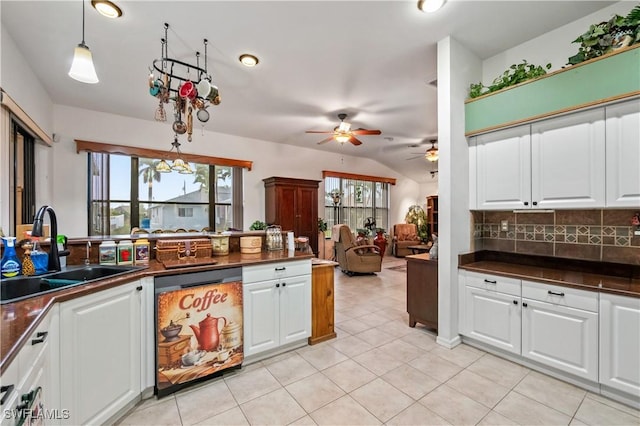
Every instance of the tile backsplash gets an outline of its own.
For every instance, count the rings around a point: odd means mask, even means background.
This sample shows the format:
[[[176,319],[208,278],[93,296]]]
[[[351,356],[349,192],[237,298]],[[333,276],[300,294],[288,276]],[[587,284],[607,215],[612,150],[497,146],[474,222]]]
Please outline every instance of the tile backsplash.
[[[631,219],[640,209],[609,210],[605,209],[547,211],[538,213],[505,211],[472,211],[475,250],[480,249],[600,261],[640,265],[640,236],[634,235],[636,227],[631,225]],[[502,230],[501,223],[506,220],[508,224],[506,232]]]

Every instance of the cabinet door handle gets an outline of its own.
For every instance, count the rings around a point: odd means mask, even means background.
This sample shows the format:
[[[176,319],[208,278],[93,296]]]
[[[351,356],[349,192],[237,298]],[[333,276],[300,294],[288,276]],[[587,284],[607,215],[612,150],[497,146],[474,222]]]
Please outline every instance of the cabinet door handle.
[[[518,301],[517,300],[513,300],[513,304],[516,305],[518,305]]]
[[[494,280],[490,280],[484,279],[485,284],[486,283],[493,284],[497,284],[497,281]]]
[[[528,304],[524,302],[523,301],[522,306],[526,308],[528,305]]]
[[[527,202],[526,200],[524,203],[525,206],[528,206],[529,204],[528,200]]]
[[[275,268],[275,271],[282,271],[286,270],[286,267],[279,267]]]
[[[139,286],[137,287],[136,288],[137,291],[142,291],[143,289],[143,287],[141,286]]]
[[[533,201],[532,203],[535,207],[536,205],[537,207],[538,203],[537,201]]]
[[[556,292],[549,290],[548,293],[550,295],[563,296],[564,296],[566,295],[562,292]]]
[[[282,285],[284,288],[286,285],[286,283],[283,282]]]
[[[280,286],[279,282],[278,284],[277,282],[276,287],[279,288]]]
[[[5,385],[0,387],[0,393],[4,393],[4,394],[0,400],[0,405],[4,405],[8,396],[12,392],[14,388],[13,384],[9,385]]]
[[[31,344],[34,345],[41,343],[42,343],[45,341],[48,334],[48,332],[44,331],[46,332],[39,332],[36,334],[37,338],[36,339],[32,339]]]

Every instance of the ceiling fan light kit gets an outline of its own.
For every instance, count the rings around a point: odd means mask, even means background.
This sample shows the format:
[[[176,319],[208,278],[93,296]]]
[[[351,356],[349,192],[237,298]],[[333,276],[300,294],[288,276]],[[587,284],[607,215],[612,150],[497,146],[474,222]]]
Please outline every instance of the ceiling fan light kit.
[[[418,9],[426,13],[431,13],[435,12],[441,8],[444,4],[446,0],[419,0],[418,3]]]
[[[438,161],[439,157],[439,152],[437,148],[435,148],[432,144],[432,147],[426,151],[425,156],[426,159],[431,162],[435,162]]]
[[[94,84],[99,82],[92,59],[92,54],[84,40],[85,18],[85,11],[84,0],[82,2],[82,41],[74,50],[74,55],[72,64],[68,75],[72,78],[83,83]]]
[[[362,144],[362,142],[354,136],[359,135],[381,135],[381,130],[371,130],[359,128],[357,129],[351,130],[351,124],[344,121],[348,115],[344,113],[339,113],[338,117],[341,121],[339,125],[335,127],[333,131],[317,131],[309,130],[305,133],[327,133],[333,135],[317,143],[322,144],[334,140],[342,144],[349,142],[356,146]]]

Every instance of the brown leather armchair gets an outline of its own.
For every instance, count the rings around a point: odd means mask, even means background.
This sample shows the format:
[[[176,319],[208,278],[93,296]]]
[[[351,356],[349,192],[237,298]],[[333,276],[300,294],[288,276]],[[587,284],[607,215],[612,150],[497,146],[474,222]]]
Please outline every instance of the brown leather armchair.
[[[412,251],[407,247],[421,244],[421,241],[417,235],[417,226],[414,224],[395,224],[393,228],[392,253],[397,257],[404,257],[407,255],[412,254]]]
[[[334,227],[333,232],[337,232],[338,237],[335,241],[335,247],[337,260],[342,271],[351,276],[355,273],[373,273],[381,271],[382,258],[377,247],[373,245],[366,244],[362,245],[358,244],[347,224]]]

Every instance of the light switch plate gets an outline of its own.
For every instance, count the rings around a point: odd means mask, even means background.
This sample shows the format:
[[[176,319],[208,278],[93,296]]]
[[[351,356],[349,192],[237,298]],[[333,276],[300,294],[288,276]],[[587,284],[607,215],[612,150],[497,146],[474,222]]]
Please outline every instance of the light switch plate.
[[[508,220],[502,220],[501,223],[501,231],[508,231]]]

